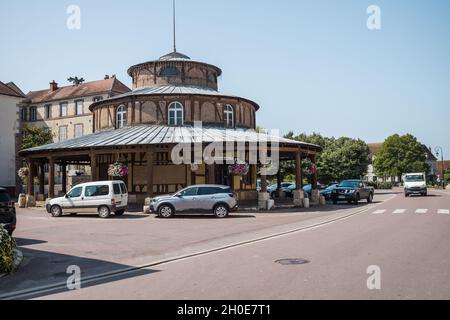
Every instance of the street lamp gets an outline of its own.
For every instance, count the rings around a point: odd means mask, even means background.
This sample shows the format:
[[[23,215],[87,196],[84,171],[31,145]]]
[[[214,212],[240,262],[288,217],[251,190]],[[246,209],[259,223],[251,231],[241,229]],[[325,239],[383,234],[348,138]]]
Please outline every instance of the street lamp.
[[[445,184],[444,167],[444,162],[443,151],[442,147],[438,146],[435,149],[435,151],[438,158],[440,154],[441,156],[441,177],[443,189],[445,189]]]

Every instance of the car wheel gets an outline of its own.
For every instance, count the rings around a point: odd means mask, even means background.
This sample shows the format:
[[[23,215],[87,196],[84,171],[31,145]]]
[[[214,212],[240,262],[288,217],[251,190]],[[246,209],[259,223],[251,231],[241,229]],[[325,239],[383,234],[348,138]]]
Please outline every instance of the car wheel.
[[[120,211],[116,211],[115,214],[116,216],[120,216],[124,215],[125,211],[126,210],[118,210]]]
[[[109,217],[111,212],[109,208],[106,206],[101,206],[100,208],[99,206],[98,212],[98,216],[101,218],[105,219]]]
[[[158,215],[163,218],[169,218],[173,216],[174,214],[174,210],[171,206],[167,205],[162,205],[159,209],[158,211]]]
[[[358,194],[357,193],[354,200],[354,204],[357,205],[359,204],[360,199],[360,195]]]
[[[373,201],[373,195],[374,194],[370,193],[367,199],[368,204],[369,203],[372,203]]]
[[[56,205],[55,205],[51,207],[50,212],[51,210],[51,215],[54,217],[61,217],[62,215],[62,210],[60,206]]]
[[[217,218],[224,218],[228,216],[229,212],[229,208],[225,205],[219,204],[214,209],[214,213]]]

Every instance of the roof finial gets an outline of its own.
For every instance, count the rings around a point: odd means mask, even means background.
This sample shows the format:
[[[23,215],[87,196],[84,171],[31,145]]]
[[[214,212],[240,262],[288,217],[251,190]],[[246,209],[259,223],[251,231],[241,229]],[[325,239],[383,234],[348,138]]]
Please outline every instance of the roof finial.
[[[176,0],[173,0],[173,38],[174,52],[176,52]]]

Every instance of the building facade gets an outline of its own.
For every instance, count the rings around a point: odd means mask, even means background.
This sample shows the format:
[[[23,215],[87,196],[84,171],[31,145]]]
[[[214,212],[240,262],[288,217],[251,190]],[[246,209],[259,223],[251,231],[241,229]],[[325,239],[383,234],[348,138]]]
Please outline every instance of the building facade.
[[[7,188],[12,195],[16,195],[18,190],[16,189],[20,182],[16,174],[16,153],[19,151],[16,142],[16,138],[19,132],[19,111],[20,105],[26,97],[24,93],[13,83],[8,83],[6,84],[0,81],[0,110],[2,111],[2,115],[0,118],[0,170],[0,186]]]
[[[21,121],[23,125],[45,128],[49,130],[53,133],[55,142],[59,142],[93,133],[93,116],[88,107],[93,103],[130,91],[128,87],[121,82],[114,76],[110,77],[106,76],[104,80],[88,82],[75,85],[61,87],[53,80],[48,89],[36,91],[32,91],[27,94],[29,100],[27,104],[21,108]]]
[[[113,179],[107,170],[111,164],[119,163],[127,166],[128,175],[122,178],[135,200],[140,204],[147,197],[174,192],[188,186],[198,184],[223,184],[231,186],[242,200],[258,200],[257,179],[260,168],[262,150],[270,157],[276,156],[282,161],[295,160],[298,191],[297,201],[303,196],[301,164],[302,160],[308,158],[315,162],[317,153],[322,150],[319,146],[272,136],[256,132],[256,113],[260,108],[258,104],[248,99],[218,92],[218,79],[222,73],[221,69],[206,63],[195,61],[175,51],[156,60],[132,66],[128,71],[133,83],[133,91],[95,102],[88,107],[92,113],[93,134],[23,151],[21,155],[27,158],[30,165],[30,179],[36,175],[37,167],[48,164],[50,169],[49,182],[49,196],[54,197],[54,165],[58,164],[64,167],[73,164],[88,164],[91,168],[92,181]],[[226,161],[209,161],[203,157],[213,144],[226,150]],[[230,172],[230,167],[238,158],[248,163],[248,172],[238,176]],[[191,156],[189,162],[180,163],[173,157],[174,151],[183,144],[182,157]],[[262,184],[261,198],[268,201],[266,176],[261,174]],[[313,202],[320,202],[317,187],[317,174],[313,178]],[[210,155],[215,159],[221,156],[215,149]],[[275,143],[268,146],[259,142],[268,140]],[[200,151],[200,160],[194,150]],[[63,192],[67,189],[63,179]],[[256,157],[257,163],[251,162]]]

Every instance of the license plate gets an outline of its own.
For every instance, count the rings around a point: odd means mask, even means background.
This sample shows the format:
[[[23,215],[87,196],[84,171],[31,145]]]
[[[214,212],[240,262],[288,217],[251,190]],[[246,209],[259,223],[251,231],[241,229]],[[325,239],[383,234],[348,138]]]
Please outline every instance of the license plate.
[[[339,199],[345,199],[347,197],[343,196],[339,196]]]

